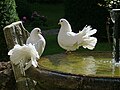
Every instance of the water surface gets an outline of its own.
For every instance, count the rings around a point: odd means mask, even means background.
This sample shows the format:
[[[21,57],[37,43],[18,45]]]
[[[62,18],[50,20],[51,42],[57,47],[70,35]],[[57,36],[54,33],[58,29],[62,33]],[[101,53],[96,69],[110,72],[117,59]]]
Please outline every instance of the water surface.
[[[45,68],[49,69],[50,70],[63,72],[65,73],[69,73],[79,75],[86,75],[99,76],[116,77],[120,77],[120,69],[119,67],[115,67],[113,61],[112,54],[107,52],[101,53],[102,52],[97,53],[93,52],[87,52],[85,53],[79,53],[63,54],[58,54],[50,55],[42,57],[39,61],[39,64]]]

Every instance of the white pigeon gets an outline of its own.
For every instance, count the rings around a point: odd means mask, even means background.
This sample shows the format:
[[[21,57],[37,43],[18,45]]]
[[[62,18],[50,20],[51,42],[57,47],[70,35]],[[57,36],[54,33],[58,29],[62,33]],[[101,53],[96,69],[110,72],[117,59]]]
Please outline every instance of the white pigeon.
[[[67,20],[65,19],[60,19],[59,23],[61,26],[61,27],[58,34],[58,43],[60,46],[61,47],[66,50],[69,51],[76,51],[74,50],[79,49],[80,46],[83,46],[83,48],[87,48],[91,50],[94,49],[95,46],[97,42],[97,38],[93,37],[90,36],[94,34],[98,31],[95,29],[93,29],[89,26],[85,26],[82,31],[79,31],[79,33],[76,33],[72,32],[71,26]]]
[[[26,70],[32,65],[35,67],[39,66],[38,65],[37,61],[36,61],[39,57],[38,53],[35,48],[36,47],[31,44],[29,44],[21,46],[18,44],[16,44],[13,49],[11,49],[8,53],[9,56],[10,54],[10,59],[13,64],[18,65],[19,63],[20,67],[24,68],[24,70]]]
[[[39,28],[34,28],[31,32],[29,37],[28,38],[26,42],[26,44],[29,44],[30,43],[34,45],[39,54],[39,56],[41,56],[45,48],[46,42],[44,38],[41,34],[41,29]]]

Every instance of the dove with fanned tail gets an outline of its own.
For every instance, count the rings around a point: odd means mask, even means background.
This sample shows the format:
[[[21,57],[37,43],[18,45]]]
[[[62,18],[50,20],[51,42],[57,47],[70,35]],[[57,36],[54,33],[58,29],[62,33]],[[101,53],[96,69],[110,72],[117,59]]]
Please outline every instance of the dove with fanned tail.
[[[92,29],[91,26],[87,26],[87,25],[84,27],[82,31],[80,31],[77,33],[72,32],[72,30],[71,26],[67,20],[65,19],[60,19],[59,23],[61,26],[61,27],[58,34],[58,43],[60,46],[62,48],[68,51],[75,51],[77,48],[78,50],[81,45],[83,48],[87,48],[91,50],[93,50],[95,47],[97,42],[97,38],[92,36],[90,36],[94,34],[98,31],[96,29]]]
[[[21,46],[22,45],[16,44],[13,49],[11,49],[8,53],[9,56],[10,54],[10,59],[13,64],[18,65],[19,63],[20,67],[24,68],[24,70],[26,70],[33,65],[35,67],[39,66],[38,65],[37,60],[39,57],[38,52],[36,50],[34,45],[30,44],[25,45],[25,44]]]

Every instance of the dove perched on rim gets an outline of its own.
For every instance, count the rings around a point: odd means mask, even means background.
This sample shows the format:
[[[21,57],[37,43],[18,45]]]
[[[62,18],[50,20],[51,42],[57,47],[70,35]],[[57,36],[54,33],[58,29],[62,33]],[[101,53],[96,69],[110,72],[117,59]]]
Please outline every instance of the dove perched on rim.
[[[36,47],[31,44],[29,44],[25,45],[25,44],[22,46],[21,46],[18,44],[16,44],[13,49],[11,49],[8,53],[9,56],[10,54],[10,59],[13,64],[18,65],[19,63],[20,67],[24,68],[24,70],[26,70],[32,65],[35,67],[39,66],[38,65],[37,61],[36,61],[39,57],[38,53],[35,48]]]
[[[67,20],[65,19],[60,19],[59,23],[61,26],[61,27],[58,34],[58,43],[60,46],[62,48],[68,51],[75,51],[77,48],[78,50],[81,45],[83,48],[87,48],[91,50],[94,49],[95,46],[97,42],[97,38],[93,37],[90,36],[94,34],[98,31],[96,29],[92,29],[91,26],[85,26],[82,31],[79,31],[79,33],[76,33],[72,32],[72,30],[71,26]]]
[[[34,45],[39,54],[39,56],[41,56],[45,48],[46,44],[46,42],[44,38],[41,34],[41,29],[39,28],[34,28],[31,32],[29,37],[28,38],[26,42],[26,44],[29,44],[30,43]]]

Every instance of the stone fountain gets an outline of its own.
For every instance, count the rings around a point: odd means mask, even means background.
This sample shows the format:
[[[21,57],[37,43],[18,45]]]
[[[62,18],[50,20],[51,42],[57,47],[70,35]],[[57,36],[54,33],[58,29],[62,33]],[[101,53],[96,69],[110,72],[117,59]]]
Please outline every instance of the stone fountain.
[[[111,18],[114,24],[113,31],[113,56],[117,64],[118,62],[119,64],[120,58],[120,9],[113,9],[113,11],[112,9],[110,13],[111,17]]]
[[[14,66],[13,70],[14,69],[15,69],[14,73],[16,76],[16,82],[18,85],[18,90],[116,90],[120,90],[120,67],[116,66],[115,62],[116,63],[118,63],[120,59],[120,34],[119,30],[120,26],[120,22],[119,10],[112,10],[111,12],[111,16],[114,23],[113,45],[113,54],[112,56],[112,52],[89,52],[79,53],[75,52],[67,55],[68,54],[60,54],[48,55],[43,57],[38,61],[39,63],[39,67],[37,68],[32,67],[32,66],[25,72],[26,74],[27,75],[23,77],[22,75],[18,74],[18,69],[14,68],[18,66]],[[4,31],[8,47],[8,49],[10,49],[17,43],[24,44],[24,43],[26,39],[29,35],[28,32],[23,32],[26,31],[25,28],[19,29],[24,26],[20,25],[14,26],[14,28],[10,26],[4,29]],[[36,82],[35,85],[31,84],[33,81]],[[29,83],[27,82],[31,81],[30,83]],[[11,35],[11,39],[10,37]],[[22,85],[22,89],[21,88]]]
[[[113,9],[110,14],[111,14],[111,18],[114,24],[113,33],[113,55],[112,52],[94,52],[88,53],[90,52],[80,53],[73,53],[69,55],[62,54],[58,54],[50,55],[44,57],[39,60],[39,68],[32,68],[30,69],[26,72],[28,76],[37,81],[38,81],[38,86],[39,86],[44,90],[119,90],[120,88],[120,68],[118,62],[119,64],[120,58],[120,15],[120,10],[118,9]],[[29,74],[32,73],[34,74]]]

